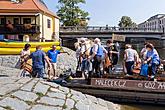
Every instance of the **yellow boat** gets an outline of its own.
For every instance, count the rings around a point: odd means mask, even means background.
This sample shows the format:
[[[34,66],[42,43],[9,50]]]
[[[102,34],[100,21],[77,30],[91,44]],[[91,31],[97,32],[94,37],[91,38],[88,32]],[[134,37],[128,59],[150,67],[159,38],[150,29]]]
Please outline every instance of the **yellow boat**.
[[[0,55],[19,55],[21,51],[23,48],[0,48]],[[48,47],[44,47],[41,49],[45,52],[46,52],[52,48]],[[34,48],[30,48],[30,51],[33,52],[37,49]],[[57,50],[60,50],[62,48],[59,46],[57,46]]]
[[[0,48],[23,48],[26,43],[29,43],[30,44],[32,48],[34,48],[38,45],[41,45],[43,47],[51,47],[49,46],[54,45],[59,46],[60,44],[60,42],[0,42]]]

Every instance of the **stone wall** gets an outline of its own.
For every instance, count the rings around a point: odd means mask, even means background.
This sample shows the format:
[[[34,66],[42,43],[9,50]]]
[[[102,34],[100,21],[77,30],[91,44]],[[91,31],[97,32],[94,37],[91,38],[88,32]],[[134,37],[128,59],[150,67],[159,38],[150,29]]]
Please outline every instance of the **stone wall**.
[[[65,53],[60,53],[62,54],[58,55],[57,71],[58,74],[64,73],[62,72],[65,71],[69,69],[73,70],[74,72],[76,68],[76,62],[77,62],[76,60],[75,53],[74,51],[67,48],[63,47],[63,50],[68,52],[71,54],[69,55]],[[16,68],[19,61],[19,55],[7,55],[5,56],[0,56],[0,66],[15,68]]]

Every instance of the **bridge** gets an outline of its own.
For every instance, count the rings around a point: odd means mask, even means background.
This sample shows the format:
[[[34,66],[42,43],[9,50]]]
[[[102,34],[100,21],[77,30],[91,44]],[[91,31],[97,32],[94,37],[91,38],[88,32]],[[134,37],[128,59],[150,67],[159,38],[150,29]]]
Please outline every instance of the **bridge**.
[[[112,34],[117,34],[124,35],[129,38],[152,38],[161,39],[163,34],[164,34],[164,29],[147,28],[129,28],[113,27],[109,27],[103,26],[105,27],[95,26],[80,27],[66,26],[68,27],[63,26],[65,27],[60,27],[60,34],[61,38],[75,38],[84,37],[93,38],[97,37],[102,38],[107,38],[112,37]]]
[[[79,27],[67,26],[63,26],[65,27],[60,27],[60,36],[63,41],[63,43],[68,44],[69,46],[73,44],[77,40],[75,39],[83,37],[92,38],[97,38],[95,37],[102,39],[107,39],[112,38],[112,34],[117,34],[126,36],[126,42],[129,43],[136,43],[143,42],[147,40],[154,40],[158,43],[155,45],[160,45],[157,41],[159,41],[161,42],[161,40],[165,39],[165,31],[164,29],[146,28],[128,28],[114,27],[102,26],[104,27],[96,26]]]

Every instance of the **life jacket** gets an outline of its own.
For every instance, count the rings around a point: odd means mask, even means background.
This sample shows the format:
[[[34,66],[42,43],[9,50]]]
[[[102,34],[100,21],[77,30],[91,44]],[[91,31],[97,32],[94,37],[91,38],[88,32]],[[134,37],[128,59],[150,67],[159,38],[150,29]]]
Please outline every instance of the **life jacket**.
[[[98,44],[98,48],[96,56],[98,56],[102,57],[104,53],[103,54],[103,50],[102,46],[99,46]],[[90,51],[90,55],[94,54],[93,53],[93,47],[91,47]]]
[[[99,45],[98,44],[98,48],[96,56],[102,57],[104,53],[103,51],[103,47]]]

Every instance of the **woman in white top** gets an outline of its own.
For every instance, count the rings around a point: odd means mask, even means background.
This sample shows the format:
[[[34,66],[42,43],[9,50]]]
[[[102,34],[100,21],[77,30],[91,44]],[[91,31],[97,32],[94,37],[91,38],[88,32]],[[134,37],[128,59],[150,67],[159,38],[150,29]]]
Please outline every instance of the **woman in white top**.
[[[30,55],[30,49],[31,45],[29,44],[25,44],[24,48],[21,52],[21,58],[27,55]]]

